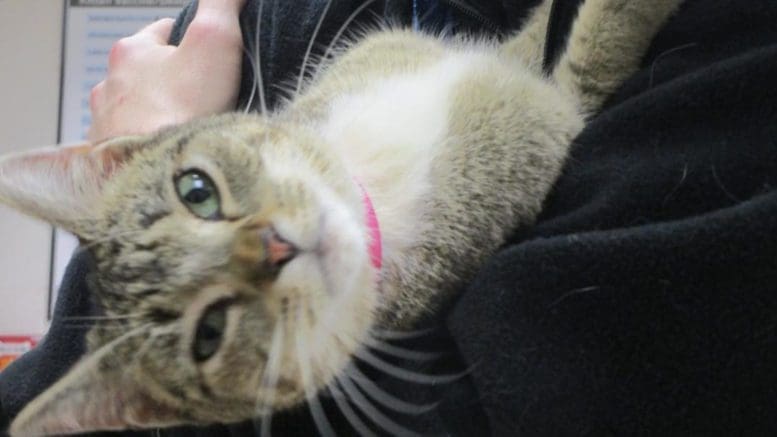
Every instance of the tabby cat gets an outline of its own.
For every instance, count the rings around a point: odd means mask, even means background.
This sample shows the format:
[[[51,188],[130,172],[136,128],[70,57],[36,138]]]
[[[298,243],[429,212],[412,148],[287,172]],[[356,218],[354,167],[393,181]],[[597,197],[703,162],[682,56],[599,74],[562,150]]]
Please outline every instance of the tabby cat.
[[[308,401],[322,433],[332,433],[315,394],[322,390],[353,396],[356,385],[369,394],[369,382],[348,368],[355,358],[385,369],[375,351],[388,350],[383,338],[413,327],[414,320],[440,307],[517,228],[532,224],[563,165],[573,139],[606,98],[637,68],[653,37],[682,0],[587,0],[582,4],[561,59],[550,76],[542,72],[542,54],[551,1],[546,0],[535,9],[520,33],[503,43],[472,38],[447,39],[406,30],[386,29],[362,38],[319,67],[317,74],[280,109],[268,114],[227,114],[203,118],[147,136],[114,138],[99,144],[41,150],[0,159],[0,199],[15,208],[75,233],[98,262],[91,286],[102,307],[106,323],[97,323],[88,334],[89,352],[69,373],[28,405],[14,421],[9,432],[17,436],[233,422],[263,417]],[[370,432],[362,423],[353,423],[362,432]]]

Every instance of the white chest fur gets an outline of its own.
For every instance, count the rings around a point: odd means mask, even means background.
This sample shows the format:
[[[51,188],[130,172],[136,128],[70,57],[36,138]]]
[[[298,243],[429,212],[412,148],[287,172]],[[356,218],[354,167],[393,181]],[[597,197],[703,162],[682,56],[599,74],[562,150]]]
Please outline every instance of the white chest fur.
[[[462,53],[453,54],[418,72],[395,75],[375,82],[363,91],[343,96],[332,102],[329,115],[321,126],[321,131],[328,144],[341,156],[350,172],[365,185],[374,202],[388,256],[415,241],[418,233],[423,232],[426,194],[430,188],[429,173],[435,157],[448,139],[451,98],[457,84],[466,73],[482,64],[478,58],[488,55],[481,53]]]

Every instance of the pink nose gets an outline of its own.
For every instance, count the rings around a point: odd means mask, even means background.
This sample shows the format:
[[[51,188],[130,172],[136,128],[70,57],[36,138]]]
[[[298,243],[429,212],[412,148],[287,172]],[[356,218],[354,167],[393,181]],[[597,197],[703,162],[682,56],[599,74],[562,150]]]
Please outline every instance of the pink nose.
[[[266,250],[268,263],[275,267],[281,267],[293,259],[297,254],[297,249],[294,245],[280,237],[276,231],[269,229],[263,234],[263,241]]]

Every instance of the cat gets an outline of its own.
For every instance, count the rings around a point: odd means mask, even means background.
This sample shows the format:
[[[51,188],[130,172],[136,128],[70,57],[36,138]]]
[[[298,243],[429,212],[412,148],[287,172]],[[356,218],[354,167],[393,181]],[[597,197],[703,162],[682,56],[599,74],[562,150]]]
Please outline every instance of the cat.
[[[520,32],[503,42],[461,37],[450,39],[402,29],[385,29],[363,37],[321,64],[313,79],[274,113],[213,115],[148,135],[114,138],[95,145],[34,151],[0,158],[0,201],[75,233],[97,261],[91,287],[106,316],[88,332],[88,354],[60,380],[30,403],[11,424],[11,436],[37,435],[236,422],[261,417],[308,402],[321,432],[331,434],[315,394],[324,389],[348,395],[369,382],[344,370],[354,358],[385,369],[375,351],[388,350],[382,339],[411,328],[418,319],[441,308],[517,228],[531,225],[563,167],[571,144],[585,122],[638,66],[653,37],[683,0],[584,0],[559,63],[548,76],[542,69],[545,36],[552,0],[537,5]]]

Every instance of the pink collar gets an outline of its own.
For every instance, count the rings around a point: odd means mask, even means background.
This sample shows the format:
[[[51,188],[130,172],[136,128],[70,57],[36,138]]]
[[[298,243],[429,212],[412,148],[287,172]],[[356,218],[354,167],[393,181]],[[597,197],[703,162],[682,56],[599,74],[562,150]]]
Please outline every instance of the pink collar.
[[[365,217],[368,233],[368,250],[372,264],[379,272],[382,267],[382,241],[379,223],[373,204],[369,195],[364,186],[356,179],[356,184],[360,187],[363,195],[363,202],[366,212],[366,217]]]

